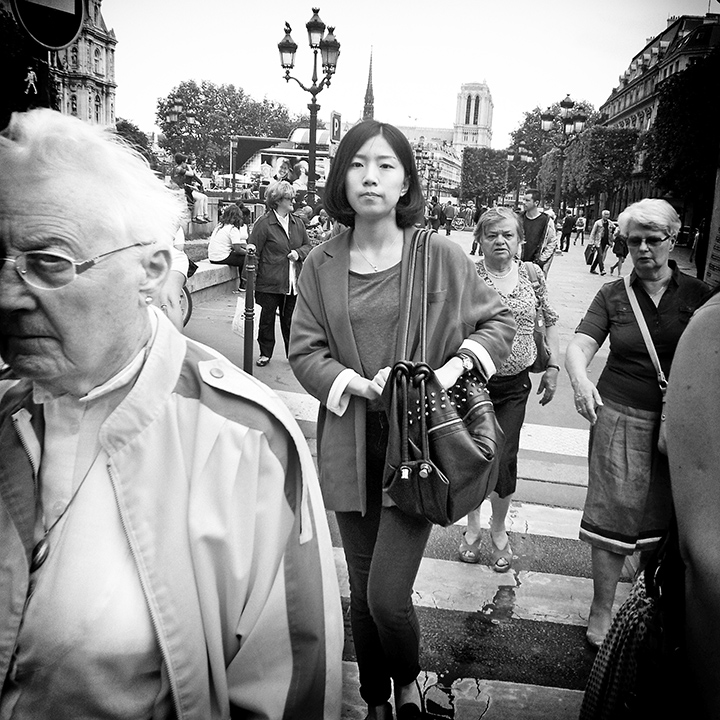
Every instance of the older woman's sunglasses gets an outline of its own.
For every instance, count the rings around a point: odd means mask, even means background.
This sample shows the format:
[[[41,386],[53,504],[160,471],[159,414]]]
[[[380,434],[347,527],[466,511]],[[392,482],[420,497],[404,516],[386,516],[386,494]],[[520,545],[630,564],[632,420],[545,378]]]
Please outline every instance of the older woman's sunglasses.
[[[648,247],[655,248],[673,236],[667,235],[661,238],[655,237],[650,237],[642,238],[633,236],[627,237],[623,236],[628,246],[633,247],[639,247],[644,241]]]
[[[50,290],[59,289],[68,285],[79,275],[90,269],[103,259],[115,253],[135,247],[145,246],[153,243],[136,243],[114,249],[83,261],[77,261],[60,253],[37,250],[21,252],[14,257],[0,257],[0,271],[4,268],[5,262],[13,263],[18,274],[25,283],[37,289]]]

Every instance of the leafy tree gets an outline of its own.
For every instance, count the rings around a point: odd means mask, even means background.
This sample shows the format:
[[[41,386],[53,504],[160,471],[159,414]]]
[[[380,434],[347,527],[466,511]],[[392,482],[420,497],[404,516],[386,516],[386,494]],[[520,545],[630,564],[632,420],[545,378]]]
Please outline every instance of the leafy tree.
[[[469,200],[478,197],[483,204],[492,205],[499,195],[504,195],[505,188],[506,152],[502,150],[494,150],[487,148],[464,148],[461,172],[460,200]]]
[[[660,189],[693,201],[701,217],[708,217],[711,211],[720,139],[720,127],[717,120],[717,114],[710,110],[709,99],[720,75],[720,48],[716,48],[712,53],[685,70],[670,77],[659,87],[659,102],[655,121],[646,139],[647,154],[643,168],[649,172],[651,182]]]
[[[291,117],[286,106],[266,98],[261,101],[254,100],[241,89],[231,85],[219,85],[203,80],[199,85],[194,81],[184,81],[171,91],[168,97],[158,99],[156,118],[164,136],[160,138],[160,146],[171,152],[181,152],[194,157],[197,166],[207,171],[216,170],[229,171],[229,145],[231,137],[237,135],[286,138],[297,125],[300,119]],[[182,102],[183,110],[176,122],[170,122],[167,118],[172,100],[177,98]],[[194,113],[194,122],[188,122],[187,111]]]
[[[603,193],[607,195],[607,204],[612,206],[616,194],[632,177],[640,135],[638,130],[630,128],[612,128],[596,126],[582,133],[567,151],[563,177],[563,187],[573,196],[598,196]]]
[[[157,158],[150,147],[147,136],[133,123],[119,117],[116,122],[115,130],[117,134],[121,136],[146,158],[152,168],[157,168]]]

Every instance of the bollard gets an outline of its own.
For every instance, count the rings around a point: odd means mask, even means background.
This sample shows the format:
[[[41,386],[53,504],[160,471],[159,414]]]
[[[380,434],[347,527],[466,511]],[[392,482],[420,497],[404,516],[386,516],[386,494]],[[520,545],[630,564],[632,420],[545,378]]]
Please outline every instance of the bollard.
[[[245,299],[244,328],[244,343],[243,366],[244,371],[251,375],[253,374],[253,350],[254,332],[255,280],[257,269],[257,262],[256,249],[253,244],[248,244],[245,258],[244,273],[246,278]]]

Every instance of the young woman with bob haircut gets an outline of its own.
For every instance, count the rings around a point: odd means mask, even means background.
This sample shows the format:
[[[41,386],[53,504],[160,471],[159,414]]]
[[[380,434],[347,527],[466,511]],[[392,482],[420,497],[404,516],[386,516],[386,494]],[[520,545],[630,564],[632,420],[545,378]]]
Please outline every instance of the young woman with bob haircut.
[[[411,602],[412,588],[431,528],[430,522],[405,515],[392,502],[382,488],[389,424],[380,398],[392,366],[399,358],[398,328],[409,309],[404,305],[414,224],[422,220],[423,197],[410,143],[396,127],[370,119],[353,127],[341,141],[328,178],[324,200],[328,213],[348,229],[313,249],[307,259],[299,283],[297,305],[291,333],[289,361],[302,386],[320,401],[318,428],[318,455],[325,506],[336,512],[349,572],[351,596],[351,623],[360,675],[360,693],[367,704],[369,720],[393,718],[389,700],[394,688],[397,719],[422,717],[422,699],[418,685],[420,628]],[[508,356],[515,330],[514,319],[498,295],[479,278],[471,261],[457,244],[433,237],[430,244],[427,360],[445,387],[450,387],[473,365],[489,378]],[[411,360],[418,360],[419,308],[412,307],[411,326],[415,338]]]

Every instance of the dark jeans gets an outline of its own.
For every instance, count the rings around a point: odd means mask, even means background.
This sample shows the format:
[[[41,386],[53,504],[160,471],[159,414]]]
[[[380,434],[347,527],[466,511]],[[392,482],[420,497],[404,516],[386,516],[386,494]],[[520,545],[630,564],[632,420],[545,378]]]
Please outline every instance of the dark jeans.
[[[569,247],[571,234],[572,231],[568,231],[561,234],[560,243],[560,250],[565,252],[569,251]]]
[[[517,462],[520,434],[525,417],[527,401],[532,386],[527,369],[511,376],[500,376],[494,375],[489,381],[487,387],[495,409],[496,418],[505,435],[505,442],[498,466],[498,478],[495,490],[500,498],[504,498],[515,492],[517,481]]]
[[[608,245],[600,247],[596,253],[595,258],[590,268],[590,272],[593,272],[599,267],[601,273],[605,273],[604,262],[605,256],[608,249]]]
[[[210,260],[209,262],[213,264],[222,264],[230,266],[238,267],[241,274],[243,270],[246,255],[236,250],[232,250],[228,256],[224,259],[219,261]]]
[[[396,688],[412,683],[420,673],[419,656],[420,629],[412,602],[412,589],[432,526],[428,521],[408,517],[396,507],[382,507],[382,480],[387,442],[388,420],[383,412],[368,412],[366,431],[366,461],[367,511],[364,516],[359,512],[336,512],[348,568],[351,594],[350,601],[350,619],[359,671],[361,696],[368,705],[379,705],[390,699],[392,678]]]
[[[293,294],[289,295],[256,291],[255,296],[256,302],[261,306],[261,310],[258,328],[258,342],[260,350],[260,354],[269,358],[273,355],[275,343],[275,321],[276,315],[279,311],[281,331],[284,342],[286,355],[288,351],[291,324],[297,296]]]

